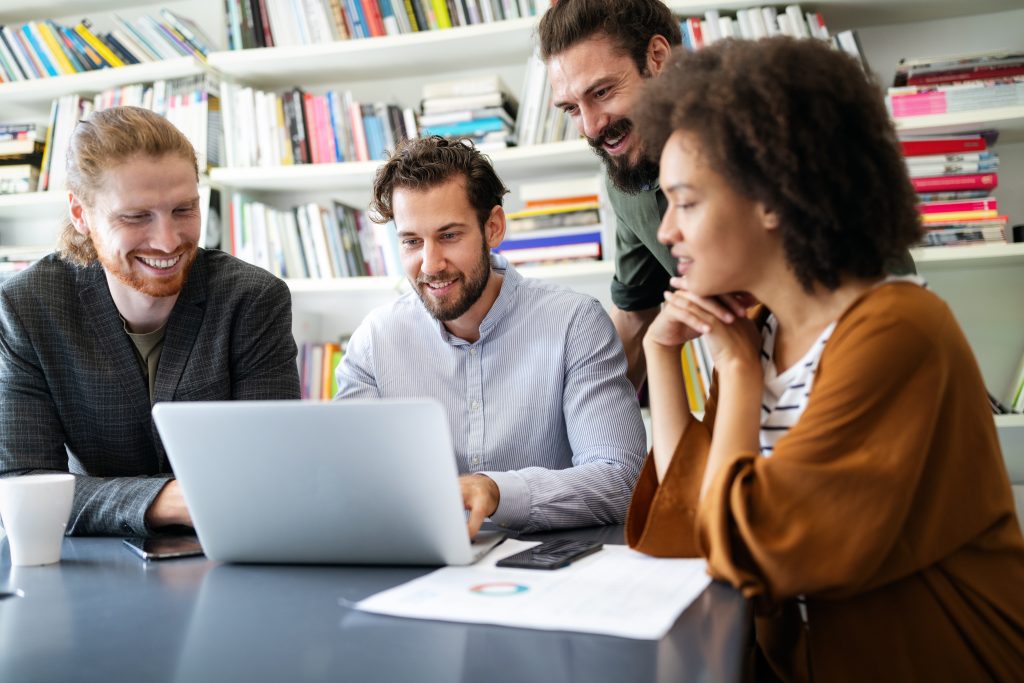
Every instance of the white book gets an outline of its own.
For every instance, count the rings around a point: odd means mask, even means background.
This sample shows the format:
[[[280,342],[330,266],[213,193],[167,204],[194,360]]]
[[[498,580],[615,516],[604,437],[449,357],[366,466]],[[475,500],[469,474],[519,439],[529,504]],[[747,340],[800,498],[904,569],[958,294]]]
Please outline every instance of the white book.
[[[780,35],[781,33],[777,19],[777,12],[774,7],[762,7],[761,10],[762,18],[765,25],[768,36]]]
[[[477,77],[427,83],[422,86],[422,99],[483,95],[493,93],[508,92],[508,88],[498,74],[488,74]]]
[[[721,19],[719,11],[714,9],[705,11],[705,21],[702,22],[702,27],[705,44],[710,45],[717,41],[722,39],[721,28],[720,30]]]
[[[270,26],[270,31],[275,47],[298,46],[302,44],[297,35],[297,29],[291,16],[289,0],[266,0],[267,16]]]
[[[151,23],[144,21],[149,18],[144,16],[136,19],[132,24],[136,30],[145,40],[152,50],[158,54],[160,60],[169,59],[180,56],[180,51],[170,44],[168,40],[158,31],[152,27]]]
[[[555,178],[545,182],[529,183],[522,183],[519,187],[519,197],[523,202],[549,200],[570,197],[577,197],[599,195],[601,184],[600,176],[594,175],[587,175],[573,178]]]
[[[155,61],[149,52],[135,39],[135,36],[115,27],[111,32],[115,39],[119,42],[141,63],[146,63]]]
[[[311,29],[309,27],[304,5],[304,0],[290,0],[289,4],[290,8],[291,24],[294,30],[294,34],[300,45],[307,45],[312,44]],[[288,2],[289,0],[282,0]]]
[[[301,205],[293,210],[297,221],[299,234],[302,245],[306,269],[310,278],[319,279],[322,277],[319,266],[319,262],[316,253],[316,247],[313,239],[313,235],[307,213]]]
[[[795,29],[793,28],[791,18],[785,14],[778,14],[777,19],[779,33],[783,35],[796,38]]]
[[[739,26],[739,37],[746,39],[751,39],[755,38],[749,15],[754,10],[741,9],[736,11],[736,19]]]
[[[748,16],[750,23],[754,40],[768,37],[770,35],[766,25],[763,12],[756,8],[748,11]]]
[[[720,18],[719,27],[719,31],[722,38],[732,38],[736,37],[738,29],[736,21],[732,17],[726,16]]]
[[[335,39],[332,33],[332,23],[327,14],[324,1],[318,0],[304,0],[306,17],[309,29],[311,41],[318,44],[331,43]]]
[[[316,203],[310,203],[300,208],[306,212],[310,227],[319,271],[322,277],[326,279],[338,277],[334,270],[326,235],[319,207]]]
[[[791,27],[793,31],[793,36],[797,38],[810,38],[810,32],[802,10],[799,5],[795,5],[786,6],[786,13],[790,19]]]
[[[268,258],[270,266],[269,270],[278,277],[284,277],[286,269],[284,253],[284,246],[279,223],[280,212],[268,206],[265,214],[267,235],[268,251]]]

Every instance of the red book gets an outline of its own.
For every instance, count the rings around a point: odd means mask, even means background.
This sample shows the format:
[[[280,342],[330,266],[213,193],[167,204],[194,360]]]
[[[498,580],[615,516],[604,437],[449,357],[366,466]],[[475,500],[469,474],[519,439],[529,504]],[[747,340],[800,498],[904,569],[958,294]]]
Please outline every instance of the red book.
[[[926,202],[918,205],[919,211],[923,214],[936,214],[953,212],[998,210],[996,198],[992,197],[987,198],[957,201],[933,202]]]
[[[259,17],[259,21],[262,32],[265,47],[274,47],[275,45],[272,35],[268,11],[266,5],[266,0],[259,0],[258,3]]]
[[[350,118],[352,135],[355,151],[356,161],[366,161],[370,160],[368,146],[363,123],[361,108],[358,102],[350,102],[348,111]]]
[[[992,189],[998,186],[997,173],[978,173],[972,174],[910,178],[916,192],[927,192],[950,191],[973,189]]]
[[[316,112],[316,108],[313,95],[307,92],[303,94],[303,108],[307,125],[306,130],[311,156],[310,163],[321,163],[319,138],[320,134],[320,124]]]
[[[700,48],[704,47],[704,44],[701,27],[701,20],[694,17],[689,17],[687,22],[691,29],[694,40],[694,48]]]
[[[918,74],[908,77],[907,86],[938,85],[967,81],[1006,78],[1024,74],[1024,63],[1010,66],[995,67],[991,66],[979,66],[965,70]]]
[[[911,156],[943,154],[962,152],[979,152],[987,150],[987,145],[983,137],[978,135],[970,136],[955,136],[940,138],[912,140],[901,140],[901,146],[905,156]]]
[[[371,36],[375,37],[387,35],[378,4],[376,0],[356,0],[361,2]]]

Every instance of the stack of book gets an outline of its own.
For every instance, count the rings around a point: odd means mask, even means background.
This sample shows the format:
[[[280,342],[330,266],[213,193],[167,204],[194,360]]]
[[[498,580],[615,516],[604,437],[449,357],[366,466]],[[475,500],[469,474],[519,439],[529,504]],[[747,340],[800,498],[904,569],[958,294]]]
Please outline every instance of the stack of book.
[[[8,25],[0,28],[0,81],[20,81],[65,75],[186,56],[204,59],[212,43],[192,21],[163,8],[159,18],[143,16],[131,22],[116,16],[117,28],[107,33],[94,32],[88,20],[83,20],[75,26],[65,26],[51,20],[30,22],[20,25]]]
[[[894,118],[983,110],[992,108],[1024,105],[1024,52],[989,52],[966,55],[904,60],[898,65],[893,85],[888,91],[887,103]]]
[[[225,150],[228,167],[268,167],[314,163],[335,163],[349,161],[383,160],[398,141],[416,135],[417,125],[414,110],[384,103],[359,103],[350,92],[328,91],[320,96],[297,88],[281,93],[267,92],[223,81],[220,99],[228,125],[225,134]]]
[[[513,142],[513,130],[518,107],[518,102],[497,74],[450,81],[425,84],[422,90],[422,113],[419,117],[420,134],[424,136],[437,135],[448,138],[469,139],[480,150],[505,148]]]
[[[709,394],[713,368],[713,362],[706,346],[704,338],[700,337],[684,344],[681,353],[681,359],[685,389],[688,404],[692,413],[703,413]]]
[[[365,276],[400,276],[403,272],[399,261],[397,238],[393,224],[375,224],[364,213],[336,201],[329,207],[312,202],[283,211],[235,193],[230,206],[228,244],[223,246],[229,252],[282,278],[295,279],[324,279]]]
[[[519,115],[516,121],[515,138],[519,146],[550,143],[579,139],[581,136],[571,118],[561,110],[553,106],[550,99],[551,91],[548,80],[546,67],[537,54],[533,54],[528,63],[520,100],[522,104]]]
[[[300,374],[300,391],[302,399],[315,400],[331,400],[337,394],[338,388],[336,374],[336,370],[343,356],[346,339],[339,342],[330,342],[316,343],[306,342],[301,345],[299,354]]]
[[[0,124],[0,195],[33,192],[37,189],[45,142],[45,130],[41,130],[33,123]]]
[[[995,133],[904,138],[901,142],[911,180],[920,198],[919,210],[927,230],[921,246],[946,246],[988,243],[1006,243],[1007,216],[999,214],[997,200],[989,195],[998,183],[998,157],[989,149],[990,141],[994,140]]]
[[[594,177],[539,184],[523,184],[520,188],[520,196],[525,209],[507,214],[507,226],[504,240],[495,250],[514,264],[547,264],[566,261],[599,260],[602,256],[602,240],[603,224],[600,213],[598,191],[600,180]]]
[[[342,40],[396,35],[492,22],[536,15],[548,5],[542,0],[369,0],[259,0],[225,0],[229,49],[238,49],[308,45]]]
[[[737,38],[755,40],[771,36],[784,35],[796,38],[817,38],[831,43],[835,48],[848,52],[866,66],[866,61],[855,31],[848,30],[832,35],[829,31],[822,15],[817,12],[806,12],[796,3],[779,10],[771,6],[737,9],[732,17],[717,10],[707,10],[702,17],[683,17],[679,21],[684,49],[693,51],[726,38]]]
[[[200,169],[220,165],[221,133],[220,107],[217,94],[218,86],[211,76],[194,76],[142,84],[136,84],[110,89],[89,97],[73,94],[63,96],[52,102],[46,146],[41,165],[39,190],[60,190],[64,187],[66,155],[72,132],[78,121],[88,116],[91,112],[121,105],[131,105],[149,109],[167,118],[189,139],[195,149]]]

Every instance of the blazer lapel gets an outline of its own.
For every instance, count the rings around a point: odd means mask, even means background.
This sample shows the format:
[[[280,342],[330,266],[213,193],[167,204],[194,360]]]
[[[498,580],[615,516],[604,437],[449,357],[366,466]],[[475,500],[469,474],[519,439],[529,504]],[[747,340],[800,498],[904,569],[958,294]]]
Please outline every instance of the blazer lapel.
[[[117,310],[109,291],[103,270],[98,264],[80,271],[80,280],[83,286],[79,290],[80,301],[95,334],[98,346],[109,356],[111,372],[117,376],[124,390],[132,411],[138,416],[148,415],[149,409],[148,386],[142,374],[133,345],[124,328],[124,324]]]
[[[200,250],[189,272],[188,276],[168,321],[156,379],[154,402],[173,400],[182,376],[202,326],[205,309],[207,276],[204,252]]]

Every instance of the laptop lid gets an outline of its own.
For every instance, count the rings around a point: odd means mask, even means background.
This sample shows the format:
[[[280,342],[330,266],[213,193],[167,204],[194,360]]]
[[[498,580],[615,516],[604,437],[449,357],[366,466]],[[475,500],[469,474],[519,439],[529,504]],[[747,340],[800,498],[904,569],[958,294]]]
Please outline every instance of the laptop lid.
[[[441,405],[434,400],[354,400],[339,402],[285,401],[167,402],[156,404],[152,414],[205,552],[210,559],[237,562],[429,565],[472,563],[480,553],[471,549],[446,416]],[[479,550],[485,552],[501,538],[482,538]]]

